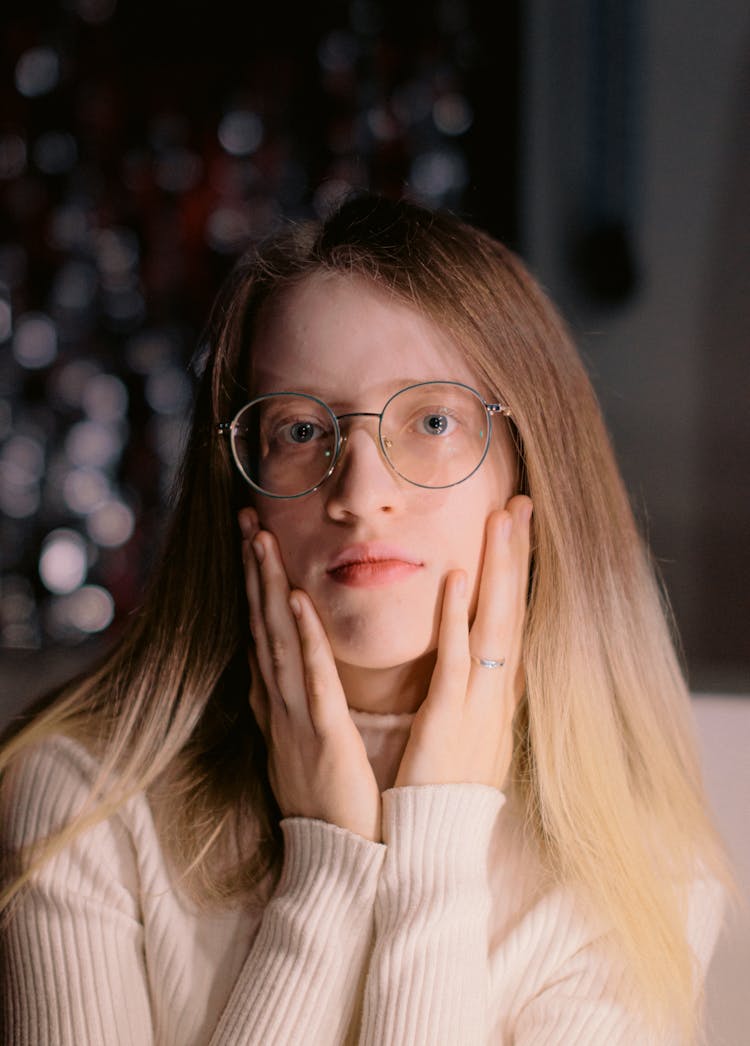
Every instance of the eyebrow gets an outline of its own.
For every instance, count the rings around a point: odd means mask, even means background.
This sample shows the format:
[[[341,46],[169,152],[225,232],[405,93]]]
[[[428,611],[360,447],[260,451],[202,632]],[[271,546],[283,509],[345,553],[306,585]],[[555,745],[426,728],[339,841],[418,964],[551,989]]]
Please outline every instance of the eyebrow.
[[[267,389],[263,394],[254,389],[253,395],[263,395],[274,392],[288,392],[309,395],[321,400],[332,408],[337,410],[345,406],[351,406],[353,402],[351,395],[341,399],[339,392],[335,395],[327,394],[316,387],[312,387],[305,384],[295,385],[291,384],[283,385],[277,382],[276,387]],[[390,392],[384,392],[384,402],[393,394],[407,387],[427,382],[454,381],[458,379],[444,378],[422,378],[406,378],[389,383]]]

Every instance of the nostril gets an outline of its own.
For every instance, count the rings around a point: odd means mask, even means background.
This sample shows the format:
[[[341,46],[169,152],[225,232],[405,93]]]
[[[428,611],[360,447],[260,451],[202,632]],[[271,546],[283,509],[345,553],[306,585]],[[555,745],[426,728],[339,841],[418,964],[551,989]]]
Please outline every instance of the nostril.
[[[391,513],[396,509],[398,494],[394,487],[400,479],[390,465],[377,436],[373,436],[365,430],[349,432],[346,444],[342,441],[336,465],[323,490],[328,515],[333,519],[350,520],[385,512]]]

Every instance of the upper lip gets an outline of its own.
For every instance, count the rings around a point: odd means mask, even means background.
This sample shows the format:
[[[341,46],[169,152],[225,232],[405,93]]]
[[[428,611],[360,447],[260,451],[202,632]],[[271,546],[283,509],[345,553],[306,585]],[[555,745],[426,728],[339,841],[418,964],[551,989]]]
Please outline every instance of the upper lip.
[[[418,557],[398,546],[380,542],[366,542],[348,546],[335,555],[326,568],[329,573],[342,567],[357,563],[373,563],[381,561],[400,561],[418,566],[422,566],[422,560]]]

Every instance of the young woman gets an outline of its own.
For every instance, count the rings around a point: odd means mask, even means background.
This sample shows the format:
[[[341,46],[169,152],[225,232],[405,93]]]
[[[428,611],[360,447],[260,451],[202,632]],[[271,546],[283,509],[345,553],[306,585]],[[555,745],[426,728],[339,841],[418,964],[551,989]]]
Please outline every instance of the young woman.
[[[293,228],[240,264],[216,307],[171,529],[151,590],[123,640],[97,671],[72,685],[8,741],[3,752],[3,842],[7,854],[2,990],[6,1042],[17,1044],[446,1044],[680,1044],[700,1039],[702,985],[732,880],[702,792],[687,695],[653,579],[587,378],[555,311],[515,256],[457,219],[406,203],[366,197],[348,201],[325,224]]]

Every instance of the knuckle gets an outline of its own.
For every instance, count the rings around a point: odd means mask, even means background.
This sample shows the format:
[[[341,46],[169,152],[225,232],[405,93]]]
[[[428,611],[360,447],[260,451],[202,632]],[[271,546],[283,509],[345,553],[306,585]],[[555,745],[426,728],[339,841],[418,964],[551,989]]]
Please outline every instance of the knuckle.
[[[438,658],[437,668],[439,667],[440,675],[444,682],[458,690],[465,686],[468,680],[471,666],[468,656],[454,652]]]
[[[454,649],[444,647],[443,649],[438,651],[437,662],[443,672],[455,672],[463,668],[467,661],[467,658],[465,654]]]
[[[274,671],[278,672],[284,667],[288,651],[285,643],[280,637],[271,637],[269,641],[269,650],[271,661]]]
[[[304,644],[304,651],[306,657],[311,663],[320,658],[322,651],[323,645],[319,635],[309,635],[305,637]]]
[[[307,666],[305,672],[305,682],[309,698],[312,700],[318,700],[323,694],[325,690],[325,684],[324,675],[317,666]]]
[[[287,727],[288,719],[288,707],[284,698],[278,691],[274,690],[269,696],[269,708],[268,723],[271,736],[274,738],[278,737],[280,732],[284,731]]]

